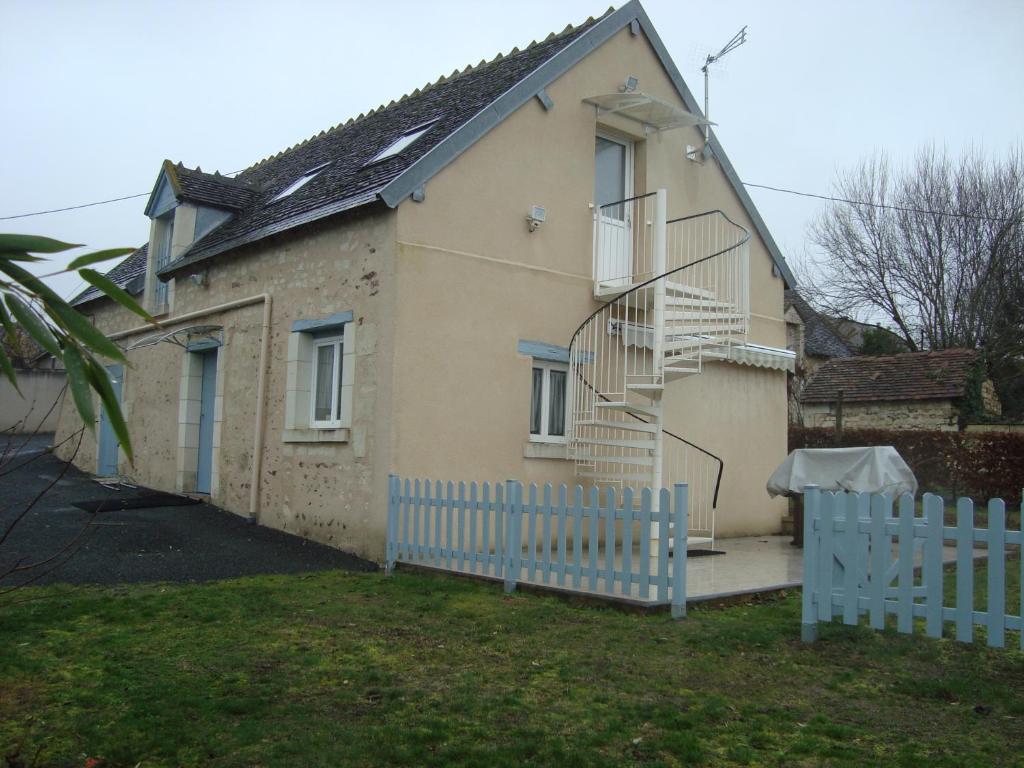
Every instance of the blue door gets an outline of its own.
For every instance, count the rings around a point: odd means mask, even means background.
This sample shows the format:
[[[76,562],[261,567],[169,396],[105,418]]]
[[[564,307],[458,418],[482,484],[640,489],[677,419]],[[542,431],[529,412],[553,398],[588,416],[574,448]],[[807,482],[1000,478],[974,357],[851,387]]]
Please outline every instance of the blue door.
[[[119,444],[108,417],[105,408],[101,408],[98,448],[97,474],[101,476],[117,476]],[[123,374],[123,365],[108,365],[107,370],[115,396],[119,404],[121,403]]]
[[[209,494],[211,492],[214,414],[216,386],[217,350],[202,352],[202,371],[201,402],[196,487],[196,492]]]

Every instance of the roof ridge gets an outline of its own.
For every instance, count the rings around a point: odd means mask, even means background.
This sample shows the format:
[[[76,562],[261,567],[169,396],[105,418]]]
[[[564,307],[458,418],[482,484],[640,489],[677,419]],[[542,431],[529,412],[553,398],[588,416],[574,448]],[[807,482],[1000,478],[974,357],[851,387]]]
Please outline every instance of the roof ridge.
[[[239,176],[264,165],[304,146],[312,140],[341,131],[397,104],[403,103],[408,99],[419,96],[436,87],[478,72],[483,68],[490,66],[512,56],[529,51],[541,43],[547,43],[600,21],[615,12],[614,6],[609,6],[607,10],[597,18],[590,16],[583,22],[577,25],[569,24],[560,32],[552,32],[539,43],[535,39],[522,49],[515,47],[506,54],[499,52],[490,60],[482,59],[477,65],[469,64],[462,70],[456,69],[449,75],[441,75],[438,79],[390,101],[386,106],[382,104],[354,118],[350,117],[346,120],[273,154],[259,160],[239,172]]]

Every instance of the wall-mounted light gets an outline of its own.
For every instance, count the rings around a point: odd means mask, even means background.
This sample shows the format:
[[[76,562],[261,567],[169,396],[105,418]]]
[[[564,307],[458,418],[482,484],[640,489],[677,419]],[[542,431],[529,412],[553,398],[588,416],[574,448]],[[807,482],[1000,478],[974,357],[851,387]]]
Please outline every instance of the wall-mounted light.
[[[634,76],[630,75],[626,79],[624,84],[620,88],[621,92],[627,93],[636,91],[638,84],[638,78]]]
[[[191,274],[189,278],[194,284],[201,287],[205,287],[208,283],[208,270],[203,270],[199,272]]]
[[[546,219],[546,209],[541,206],[534,205],[526,218],[530,232],[534,232]]]

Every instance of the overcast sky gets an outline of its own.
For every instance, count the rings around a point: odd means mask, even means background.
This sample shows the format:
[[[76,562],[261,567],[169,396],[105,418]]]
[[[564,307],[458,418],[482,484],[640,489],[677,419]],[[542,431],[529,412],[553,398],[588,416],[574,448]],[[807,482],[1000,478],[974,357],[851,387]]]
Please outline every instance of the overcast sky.
[[[0,0],[0,99],[3,105],[3,149],[0,153],[0,217],[150,192],[163,158],[227,174],[448,73],[604,12],[594,0],[401,2],[264,2],[61,2]],[[973,144],[997,155],[1020,142],[1024,123],[1024,4],[1021,0],[957,2],[691,2],[648,0],[643,5],[696,97],[703,97],[701,63],[746,24],[750,40],[718,65],[711,84],[711,116],[726,150],[743,181],[828,193],[836,173],[881,148],[897,160],[909,158],[920,145],[933,142],[956,152]],[[44,234],[98,248],[142,244],[149,235],[143,197],[102,206],[0,222],[0,231]],[[752,196],[787,258],[798,257],[806,248],[806,226],[823,204],[793,196],[751,189]],[[78,285],[67,277],[53,281],[62,294],[72,293]]]

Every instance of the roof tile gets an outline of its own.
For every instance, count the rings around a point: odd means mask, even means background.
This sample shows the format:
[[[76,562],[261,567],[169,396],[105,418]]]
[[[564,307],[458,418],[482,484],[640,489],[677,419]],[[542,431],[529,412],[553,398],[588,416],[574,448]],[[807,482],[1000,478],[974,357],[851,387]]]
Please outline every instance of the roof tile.
[[[889,356],[874,356],[835,358],[826,362],[816,370],[801,394],[801,403],[827,403],[836,401],[838,391],[842,390],[844,402],[860,402],[943,399],[960,398],[966,394],[971,375],[979,363],[979,352],[963,348],[931,352],[906,353]]]

